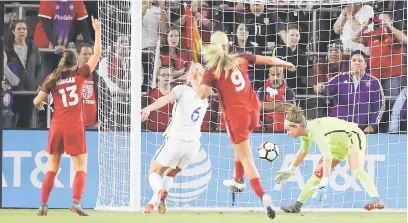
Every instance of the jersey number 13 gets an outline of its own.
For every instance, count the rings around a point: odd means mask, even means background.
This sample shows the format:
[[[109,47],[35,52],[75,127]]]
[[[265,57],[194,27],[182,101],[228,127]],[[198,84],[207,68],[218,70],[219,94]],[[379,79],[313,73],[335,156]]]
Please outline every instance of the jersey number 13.
[[[60,95],[61,93],[62,101],[64,107],[73,106],[77,105],[79,101],[79,97],[77,93],[76,94],[77,86],[75,85],[73,85],[59,90]],[[68,94],[68,99],[67,97]]]

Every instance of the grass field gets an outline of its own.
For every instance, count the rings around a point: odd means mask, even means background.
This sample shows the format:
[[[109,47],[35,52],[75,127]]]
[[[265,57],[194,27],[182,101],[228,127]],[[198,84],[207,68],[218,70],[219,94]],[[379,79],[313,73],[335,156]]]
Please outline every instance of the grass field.
[[[285,214],[281,212],[277,213],[277,217],[272,220],[267,218],[265,214],[261,213],[242,213],[230,212],[226,213],[216,212],[169,212],[164,215],[159,215],[155,213],[148,215],[141,213],[117,212],[112,212],[88,211],[89,217],[80,217],[66,210],[49,210],[48,216],[44,217],[36,216],[37,210],[18,210],[4,209],[0,211],[0,222],[3,223],[83,223],[173,223],[228,223],[232,222],[243,223],[261,223],[266,222],[289,223],[343,223],[400,223],[407,222],[407,213],[381,213],[375,212],[371,213],[367,212],[361,213],[346,213],[342,212],[332,213],[323,213],[307,212],[297,215]]]

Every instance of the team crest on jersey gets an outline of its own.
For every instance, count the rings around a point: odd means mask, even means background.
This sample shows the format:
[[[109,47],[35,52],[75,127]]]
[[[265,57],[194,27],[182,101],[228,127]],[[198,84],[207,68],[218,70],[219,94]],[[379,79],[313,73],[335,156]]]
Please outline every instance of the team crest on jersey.
[[[264,18],[264,24],[268,25],[269,23],[269,18]]]
[[[367,81],[365,84],[367,88],[368,86],[368,89],[371,85],[371,81]]]
[[[89,100],[93,93],[93,86],[91,85],[84,85],[83,90],[83,95],[84,99]]]
[[[3,101],[4,106],[9,106],[11,101],[11,97],[10,94],[4,94]]]
[[[56,8],[58,11],[60,8],[60,7],[57,3]]]
[[[70,4],[70,10],[73,10],[74,9],[74,5],[72,4]]]

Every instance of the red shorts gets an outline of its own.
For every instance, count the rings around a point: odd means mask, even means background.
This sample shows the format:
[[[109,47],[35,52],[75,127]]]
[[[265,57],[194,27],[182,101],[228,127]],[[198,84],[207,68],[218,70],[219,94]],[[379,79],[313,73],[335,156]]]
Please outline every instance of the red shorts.
[[[318,165],[315,170],[314,173],[317,177],[321,179],[323,175],[323,157],[322,157],[319,162]],[[340,162],[341,161],[337,160],[333,159],[332,162],[332,169],[336,167]]]
[[[86,147],[85,130],[83,123],[72,124],[60,123],[52,123],[49,132],[48,143],[46,151],[50,154],[63,154],[64,152],[71,155],[83,154],[87,153]]]
[[[243,113],[245,114],[235,116],[234,118],[226,121],[226,128],[230,138],[230,141],[235,144],[238,144],[249,139],[249,136],[252,131],[260,126],[260,115],[259,110],[248,113]]]

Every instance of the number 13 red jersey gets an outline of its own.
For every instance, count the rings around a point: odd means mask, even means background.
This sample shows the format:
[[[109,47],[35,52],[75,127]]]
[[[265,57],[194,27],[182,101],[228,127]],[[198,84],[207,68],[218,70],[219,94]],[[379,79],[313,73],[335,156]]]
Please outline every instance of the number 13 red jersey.
[[[248,64],[254,64],[257,56],[248,54],[241,54],[239,60],[240,58],[239,70],[229,70],[228,77],[225,79],[225,71],[221,73],[220,78],[216,79],[211,68],[204,71],[202,84],[216,88],[218,93],[218,96],[222,110],[225,115],[226,120],[229,120],[246,113],[249,113],[254,111],[259,112],[260,107],[260,103],[257,95],[253,89],[249,80],[248,69]]]
[[[63,71],[61,74],[61,78],[57,82],[55,86],[50,89],[45,88],[47,87],[43,83],[41,90],[48,93],[52,94],[54,106],[54,111],[52,119],[52,122],[83,123],[84,119],[83,106],[83,97],[82,90],[86,79],[90,74],[90,67],[86,64],[76,71]],[[45,82],[46,82],[49,76],[48,76]]]

